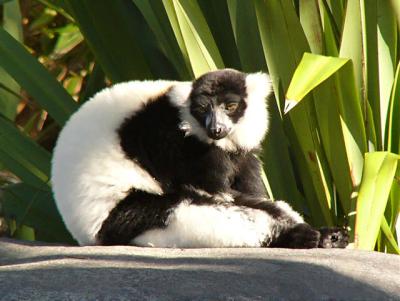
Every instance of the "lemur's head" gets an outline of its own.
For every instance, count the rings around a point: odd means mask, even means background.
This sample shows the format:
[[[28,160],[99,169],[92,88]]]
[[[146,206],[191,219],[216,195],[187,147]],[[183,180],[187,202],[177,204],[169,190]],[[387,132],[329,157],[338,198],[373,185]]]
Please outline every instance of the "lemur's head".
[[[188,135],[194,135],[203,141],[214,144],[224,149],[231,151],[236,151],[237,149],[250,150],[258,146],[263,138],[268,126],[268,117],[266,107],[266,98],[271,91],[271,85],[268,75],[261,73],[247,74],[231,69],[224,69],[207,73],[198,78],[192,83],[190,93],[181,114],[182,120]]]
[[[224,138],[230,133],[233,127],[244,114],[247,106],[245,99],[247,96],[245,78],[245,74],[232,70],[221,70],[208,73],[199,78],[193,83],[190,98],[191,103],[190,108],[191,113],[205,130],[209,138],[216,140]]]

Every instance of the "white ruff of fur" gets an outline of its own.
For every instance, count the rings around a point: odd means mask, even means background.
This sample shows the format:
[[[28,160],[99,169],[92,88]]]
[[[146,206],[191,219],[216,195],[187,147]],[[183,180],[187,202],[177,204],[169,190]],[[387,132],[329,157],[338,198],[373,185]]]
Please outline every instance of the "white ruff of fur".
[[[187,202],[182,202],[171,214],[167,222],[167,227],[163,229],[153,229],[145,232],[132,240],[131,244],[139,246],[154,247],[184,248],[221,247],[261,247],[264,240],[274,235],[275,229],[278,226],[273,218],[263,211],[244,207],[229,207],[221,205],[207,206],[192,205]]]
[[[247,151],[251,150],[259,146],[265,135],[269,124],[266,101],[266,97],[271,93],[272,89],[271,82],[267,74],[261,73],[255,73],[246,75],[246,90],[248,96],[245,100],[247,107],[243,116],[233,128],[226,138],[218,140],[213,140],[208,137],[206,131],[190,113],[190,102],[189,95],[191,91],[191,84],[175,86],[169,93],[172,103],[179,108],[181,121],[190,124],[187,134],[195,136],[205,143],[214,144],[222,149],[233,152],[239,149]]]
[[[57,205],[67,227],[77,241],[82,245],[96,244],[96,235],[105,219],[118,202],[123,199],[131,188],[157,194],[163,193],[158,182],[134,161],[127,159],[120,146],[119,138],[116,131],[127,117],[142,109],[145,104],[158,96],[164,94],[173,85],[181,85],[182,83],[163,81],[149,81],[145,82],[133,81],[125,83],[118,84],[97,94],[89,101],[84,104],[70,119],[60,134],[54,153],[52,164],[52,183]]]

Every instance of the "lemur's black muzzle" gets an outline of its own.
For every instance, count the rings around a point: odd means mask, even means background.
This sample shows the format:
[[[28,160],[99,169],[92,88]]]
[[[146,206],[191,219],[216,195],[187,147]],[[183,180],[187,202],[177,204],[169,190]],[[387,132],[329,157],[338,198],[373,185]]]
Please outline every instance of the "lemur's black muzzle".
[[[206,123],[207,121],[207,134],[211,139],[218,140],[223,138],[226,137],[229,131],[226,125],[219,121],[216,112],[212,111],[208,117]]]

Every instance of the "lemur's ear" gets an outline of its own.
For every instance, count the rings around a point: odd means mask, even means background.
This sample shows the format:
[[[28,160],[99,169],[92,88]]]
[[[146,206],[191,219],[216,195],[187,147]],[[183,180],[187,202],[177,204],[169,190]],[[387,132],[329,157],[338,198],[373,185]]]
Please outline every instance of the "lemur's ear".
[[[256,73],[248,74],[246,77],[246,89],[248,97],[248,98],[252,98],[255,96],[256,98],[265,99],[272,91],[272,85],[271,80],[268,74],[259,72],[260,73]]]

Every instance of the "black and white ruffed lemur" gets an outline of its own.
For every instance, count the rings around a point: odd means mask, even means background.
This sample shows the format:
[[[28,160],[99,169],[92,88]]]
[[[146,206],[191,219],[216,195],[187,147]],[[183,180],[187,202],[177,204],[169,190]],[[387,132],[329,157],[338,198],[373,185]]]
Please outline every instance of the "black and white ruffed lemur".
[[[66,225],[73,236],[81,245],[126,245],[190,248],[205,247],[273,247],[292,248],[343,247],[347,246],[347,235],[338,228],[319,231],[304,222],[303,218],[284,201],[269,201],[260,175],[261,166],[257,153],[268,127],[266,100],[271,91],[271,84],[268,76],[262,73],[246,74],[230,69],[225,69],[204,74],[193,82],[160,81],[134,81],[117,84],[98,93],[74,113],[61,132],[54,153],[52,164],[52,181],[56,203]]]

